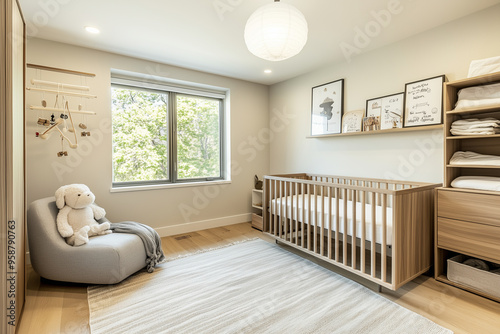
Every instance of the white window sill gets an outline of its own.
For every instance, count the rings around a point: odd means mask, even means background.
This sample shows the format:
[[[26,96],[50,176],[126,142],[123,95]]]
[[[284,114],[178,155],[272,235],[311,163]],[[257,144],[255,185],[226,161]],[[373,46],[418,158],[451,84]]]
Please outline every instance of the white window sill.
[[[137,186],[121,187],[112,187],[110,190],[111,193],[120,192],[146,191],[151,190],[155,190],[175,188],[195,187],[206,186],[211,186],[225,184],[230,184],[233,182],[230,180],[217,180],[215,181],[203,181],[197,182],[175,183],[169,184],[147,185],[142,186],[138,185]]]

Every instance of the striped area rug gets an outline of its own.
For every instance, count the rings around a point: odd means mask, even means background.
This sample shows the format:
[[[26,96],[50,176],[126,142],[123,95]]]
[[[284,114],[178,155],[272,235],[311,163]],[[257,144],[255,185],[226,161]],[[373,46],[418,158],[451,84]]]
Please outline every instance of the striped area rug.
[[[356,333],[453,333],[429,320],[382,297],[363,286],[276,246],[258,239],[163,263],[153,274],[141,272],[116,285],[90,286],[88,292],[91,331],[95,334],[148,333]]]

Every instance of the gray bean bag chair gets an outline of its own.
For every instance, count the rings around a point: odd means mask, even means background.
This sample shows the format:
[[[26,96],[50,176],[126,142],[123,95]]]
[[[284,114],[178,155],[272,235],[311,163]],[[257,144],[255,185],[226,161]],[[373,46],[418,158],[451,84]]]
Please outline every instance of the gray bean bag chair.
[[[92,284],[112,284],[117,283],[146,266],[146,252],[141,238],[134,234],[116,233],[92,237],[88,244],[76,247],[68,245],[58,232],[56,225],[56,219],[58,212],[54,197],[49,197],[32,202],[28,209],[27,224],[29,250],[32,267],[42,277],[52,280],[68,282]]]

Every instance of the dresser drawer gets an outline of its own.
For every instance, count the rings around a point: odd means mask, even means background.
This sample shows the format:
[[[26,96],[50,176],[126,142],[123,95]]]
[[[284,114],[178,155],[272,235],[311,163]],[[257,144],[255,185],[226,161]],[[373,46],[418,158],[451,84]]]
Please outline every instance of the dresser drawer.
[[[465,192],[455,191],[438,190],[438,204],[437,213],[438,217],[442,217],[491,225],[500,227],[500,195],[491,195]]]
[[[488,225],[478,224],[438,217],[437,235],[438,247],[444,248],[500,263],[500,227]]]

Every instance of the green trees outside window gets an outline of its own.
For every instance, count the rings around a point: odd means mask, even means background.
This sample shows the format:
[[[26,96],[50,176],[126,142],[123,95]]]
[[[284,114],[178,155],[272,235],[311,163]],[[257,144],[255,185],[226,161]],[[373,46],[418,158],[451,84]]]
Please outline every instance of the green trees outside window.
[[[177,177],[181,179],[204,178],[215,178],[220,177],[221,173],[220,168],[220,122],[219,117],[220,101],[218,100],[187,96],[177,95]]]
[[[136,183],[164,183],[183,182],[222,178],[222,140],[221,121],[223,100],[200,96],[180,94],[173,92],[148,90],[132,87],[112,86],[113,158],[113,185]]]

